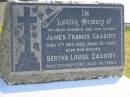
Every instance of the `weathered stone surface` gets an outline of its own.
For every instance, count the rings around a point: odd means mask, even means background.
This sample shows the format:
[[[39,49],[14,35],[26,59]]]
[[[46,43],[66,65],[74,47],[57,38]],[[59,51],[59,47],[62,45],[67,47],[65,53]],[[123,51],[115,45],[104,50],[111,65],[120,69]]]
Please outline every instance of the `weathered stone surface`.
[[[10,11],[9,8],[9,4],[6,2],[2,3],[0,3],[0,75],[3,75],[7,77],[11,71],[10,67],[11,65],[11,59],[10,61],[11,55],[11,51],[10,36],[10,27],[9,22],[10,24],[9,19],[9,15]]]
[[[114,76],[116,75],[121,76],[124,62],[124,58],[123,51],[124,53],[123,44],[123,5],[116,5],[104,4],[95,5],[79,4],[75,5],[71,4],[54,4],[32,3],[11,3],[7,9],[8,13],[9,14],[4,17],[8,16],[7,22],[2,38],[4,42],[1,42],[2,48],[0,48],[4,54],[4,58],[2,54],[0,58],[1,62],[3,74],[9,83],[13,84],[20,83],[29,83],[48,82],[62,80],[69,80],[90,79],[94,79],[100,77]]]

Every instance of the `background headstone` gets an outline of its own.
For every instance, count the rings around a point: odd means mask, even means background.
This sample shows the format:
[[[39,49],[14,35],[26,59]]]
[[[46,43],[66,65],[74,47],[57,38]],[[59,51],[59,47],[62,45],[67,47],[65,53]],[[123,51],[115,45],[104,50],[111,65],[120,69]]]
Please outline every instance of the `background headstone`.
[[[84,4],[54,4],[32,3],[9,3],[10,8],[8,13],[9,13],[7,21],[10,25],[6,25],[5,32],[9,32],[4,36],[7,36],[6,43],[8,48],[5,55],[7,54],[8,58],[3,63],[3,67],[7,66],[6,67],[7,72],[3,73],[6,77],[9,82],[13,84],[18,83],[30,83],[45,82],[63,80],[93,79],[101,77],[120,75],[121,77],[123,66],[124,61],[123,36],[124,38],[123,31],[123,5],[117,4],[98,4],[94,5]]]

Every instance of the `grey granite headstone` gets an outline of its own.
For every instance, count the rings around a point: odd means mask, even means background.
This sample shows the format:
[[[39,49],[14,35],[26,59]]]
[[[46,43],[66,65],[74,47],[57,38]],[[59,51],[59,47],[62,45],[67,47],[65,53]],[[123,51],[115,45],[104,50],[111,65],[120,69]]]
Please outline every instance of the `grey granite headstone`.
[[[29,83],[48,82],[62,80],[70,80],[89,79],[93,79],[101,77],[114,76],[116,75],[121,76],[124,62],[123,36],[123,5],[117,4],[55,4],[33,3],[9,3],[8,6],[9,6],[6,13],[9,13],[5,16],[9,17],[6,20],[5,27],[2,38],[4,38],[5,42],[1,44],[4,48],[8,48],[7,49],[3,56],[7,56],[5,62],[1,63],[3,68],[3,74],[9,83],[13,84],[20,83]]]

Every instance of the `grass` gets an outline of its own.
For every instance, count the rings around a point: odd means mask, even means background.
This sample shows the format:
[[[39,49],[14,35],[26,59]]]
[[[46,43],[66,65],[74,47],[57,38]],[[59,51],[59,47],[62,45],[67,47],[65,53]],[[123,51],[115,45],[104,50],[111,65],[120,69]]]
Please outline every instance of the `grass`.
[[[125,49],[125,62],[124,75],[128,77],[129,79],[130,77],[130,28],[125,28],[125,45],[124,43]]]
[[[124,31],[129,33],[130,31],[130,27],[126,27],[125,29],[126,30]]]

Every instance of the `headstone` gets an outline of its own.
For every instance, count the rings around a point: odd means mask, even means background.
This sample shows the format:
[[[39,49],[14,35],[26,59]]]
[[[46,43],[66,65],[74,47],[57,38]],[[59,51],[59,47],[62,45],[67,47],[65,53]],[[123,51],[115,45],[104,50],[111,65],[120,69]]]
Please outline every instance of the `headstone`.
[[[5,36],[6,42],[3,46],[8,49],[2,56],[8,56],[2,64],[2,66],[6,68],[3,73],[10,84],[23,83],[30,83],[47,82],[63,80],[93,79],[101,77],[114,76],[121,76],[124,62],[123,36],[123,5],[119,4],[56,4],[34,3],[9,3],[8,15],[7,24],[4,33],[8,33]]]

